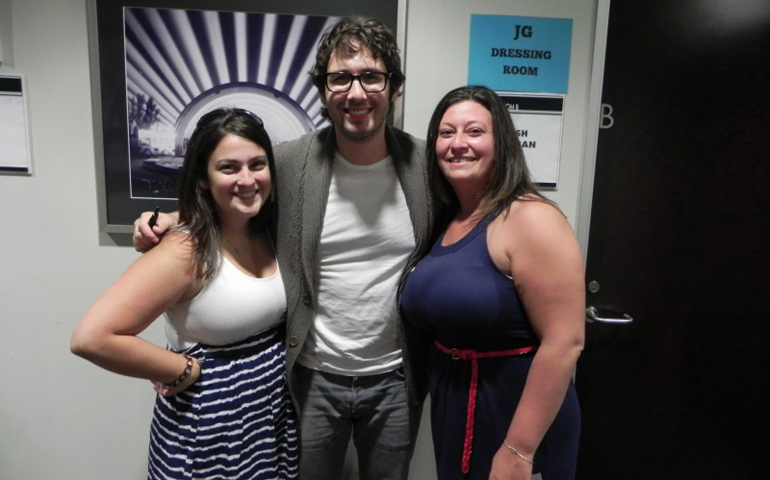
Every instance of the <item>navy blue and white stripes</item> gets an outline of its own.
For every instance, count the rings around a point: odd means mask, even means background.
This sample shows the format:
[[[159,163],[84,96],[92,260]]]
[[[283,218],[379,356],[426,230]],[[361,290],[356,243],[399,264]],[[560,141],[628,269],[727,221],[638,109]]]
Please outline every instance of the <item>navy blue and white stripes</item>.
[[[297,421],[285,382],[285,352],[281,327],[274,327],[233,345],[221,346],[196,345],[184,352],[199,359],[202,365],[202,375],[193,386],[173,397],[157,397],[151,429],[148,479],[263,480],[282,480],[299,478],[298,461],[299,454]]]

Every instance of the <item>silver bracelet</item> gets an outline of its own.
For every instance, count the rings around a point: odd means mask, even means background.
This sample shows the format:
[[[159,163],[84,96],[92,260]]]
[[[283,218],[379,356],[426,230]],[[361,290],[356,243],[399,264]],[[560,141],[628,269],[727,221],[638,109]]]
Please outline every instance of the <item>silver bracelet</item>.
[[[533,462],[524,457],[519,451],[510,445],[504,439],[503,443],[511,453],[517,456],[527,463],[531,465],[533,464]]]

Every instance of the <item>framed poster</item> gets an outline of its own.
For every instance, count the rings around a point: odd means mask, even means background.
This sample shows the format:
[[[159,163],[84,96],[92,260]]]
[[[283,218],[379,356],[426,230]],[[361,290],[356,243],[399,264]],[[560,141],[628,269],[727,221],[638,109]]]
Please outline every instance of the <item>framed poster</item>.
[[[138,214],[159,206],[164,212],[176,209],[177,185],[187,141],[200,117],[212,109],[229,106],[252,110],[262,118],[275,145],[327,125],[321,115],[321,101],[308,73],[315,60],[316,46],[325,30],[345,16],[372,16],[383,22],[400,38],[398,30],[400,1],[333,0],[326,2],[309,2],[301,0],[153,0],[149,1],[89,0],[88,4],[99,199],[100,229],[106,233],[131,233]]]

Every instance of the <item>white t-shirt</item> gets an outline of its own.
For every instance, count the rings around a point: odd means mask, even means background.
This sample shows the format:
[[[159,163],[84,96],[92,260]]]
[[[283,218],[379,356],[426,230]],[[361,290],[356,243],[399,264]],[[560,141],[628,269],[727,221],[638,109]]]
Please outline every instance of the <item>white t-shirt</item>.
[[[313,326],[298,361],[308,368],[344,375],[371,375],[393,370],[401,366],[401,353],[398,343],[398,316],[396,295],[399,278],[415,246],[414,234],[405,198],[391,156],[367,166],[355,165],[336,155],[332,169],[332,176],[319,247],[319,265],[316,273],[318,304]]]

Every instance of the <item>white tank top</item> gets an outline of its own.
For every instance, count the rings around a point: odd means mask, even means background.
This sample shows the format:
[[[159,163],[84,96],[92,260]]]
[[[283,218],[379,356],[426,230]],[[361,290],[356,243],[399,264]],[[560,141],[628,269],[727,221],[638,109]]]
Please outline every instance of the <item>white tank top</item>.
[[[372,165],[362,166],[352,164],[337,155],[333,165],[331,182],[319,248],[319,263],[316,277],[318,284],[318,304],[314,322],[298,361],[308,368],[344,375],[370,375],[394,370],[401,365],[401,353],[398,343],[398,315],[396,295],[399,278],[416,244],[407,205],[392,159],[388,157]]]
[[[210,345],[225,345],[243,340],[257,333],[279,324],[286,309],[286,298],[279,268],[273,275],[263,278],[257,278],[244,273],[223,256],[220,272],[207,282],[206,286],[190,301],[174,305],[165,313],[166,321],[166,335],[170,346],[176,350],[181,350],[198,343]]]

